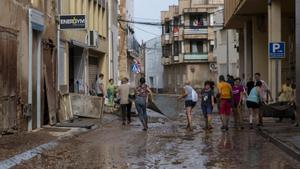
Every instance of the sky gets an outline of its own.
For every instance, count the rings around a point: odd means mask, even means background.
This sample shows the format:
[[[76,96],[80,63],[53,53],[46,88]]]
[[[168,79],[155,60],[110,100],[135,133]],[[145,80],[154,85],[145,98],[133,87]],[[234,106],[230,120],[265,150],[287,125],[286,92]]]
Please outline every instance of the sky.
[[[160,11],[167,10],[170,5],[178,4],[178,0],[135,0],[134,8],[134,16],[136,17],[132,18],[136,21],[153,22],[160,22]],[[136,37],[139,42],[146,41],[161,35],[161,27],[157,26],[152,26],[135,24],[134,26],[135,34]]]

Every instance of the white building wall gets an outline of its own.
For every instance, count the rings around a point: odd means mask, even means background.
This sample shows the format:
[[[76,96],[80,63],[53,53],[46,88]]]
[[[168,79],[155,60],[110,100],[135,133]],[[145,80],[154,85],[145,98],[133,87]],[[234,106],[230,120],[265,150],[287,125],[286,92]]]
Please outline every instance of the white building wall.
[[[214,55],[217,59],[218,71],[218,75],[227,75],[228,73],[233,76],[238,77],[239,75],[239,69],[238,60],[239,56],[237,48],[239,43],[238,42],[239,36],[238,38],[238,33],[234,30],[229,30],[223,29],[222,24],[223,26],[223,14],[224,10],[220,8],[214,14],[214,19],[216,28],[215,29],[215,38]],[[227,52],[228,54],[229,63],[227,63]],[[227,72],[227,67],[229,67],[229,72]],[[228,48],[227,46],[228,43]]]
[[[152,88],[158,89],[162,89],[164,80],[163,79],[163,75],[164,69],[162,64],[161,63],[162,52],[161,43],[161,38],[159,37],[157,37],[146,42],[145,59],[145,71],[147,84]]]

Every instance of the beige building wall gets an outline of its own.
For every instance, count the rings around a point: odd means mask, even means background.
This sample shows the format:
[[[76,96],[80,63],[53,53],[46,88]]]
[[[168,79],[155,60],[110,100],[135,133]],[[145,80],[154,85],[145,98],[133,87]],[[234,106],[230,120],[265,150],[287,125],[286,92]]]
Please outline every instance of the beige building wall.
[[[85,77],[85,83],[90,85],[88,79],[90,78],[88,75],[88,59],[89,55],[95,56],[99,58],[99,74],[102,73],[104,74],[104,81],[105,87],[108,82],[108,60],[107,58],[108,48],[107,32],[108,27],[107,22],[107,7],[106,3],[102,6],[93,0],[62,0],[62,15],[73,14],[85,14],[87,18],[88,23],[87,24],[87,30],[67,30],[61,31],[61,40],[65,42],[65,56],[67,56],[66,61],[65,69],[68,70],[69,65],[69,56],[68,52],[69,46],[68,42],[72,40],[79,42],[83,45],[85,45],[88,31],[97,31],[99,35],[99,44],[97,48],[86,48]],[[69,77],[67,74],[65,77],[65,81],[69,84]]]
[[[253,43],[252,41],[253,50],[252,48],[253,62],[253,73],[257,73],[257,72],[261,73],[262,77],[262,79],[268,83],[268,43],[267,26],[267,22],[266,18],[262,20],[263,16],[256,16],[252,18],[252,31],[253,31],[252,35]]]

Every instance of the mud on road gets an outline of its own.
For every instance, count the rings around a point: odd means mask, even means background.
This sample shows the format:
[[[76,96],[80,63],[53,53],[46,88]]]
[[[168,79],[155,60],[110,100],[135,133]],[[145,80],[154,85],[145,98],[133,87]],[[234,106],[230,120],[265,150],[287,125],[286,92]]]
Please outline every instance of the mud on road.
[[[152,112],[149,132],[144,132],[138,120],[134,118],[134,122],[131,125],[123,127],[118,119],[103,127],[73,138],[69,140],[62,140],[59,145],[55,150],[44,152],[30,161],[24,163],[14,168],[25,169],[23,168],[68,169],[74,168],[81,169],[153,169],[179,169],[183,168],[196,169],[263,169],[296,169],[300,168],[300,163],[294,160],[275,146],[262,137],[254,130],[245,129],[243,132],[232,128],[226,133],[220,131],[220,122],[217,115],[214,116],[214,129],[210,132],[203,131],[201,127],[203,119],[199,111],[194,112],[194,126],[195,130],[192,132],[185,131],[185,116],[182,112],[182,107],[178,106],[176,120],[169,120]]]

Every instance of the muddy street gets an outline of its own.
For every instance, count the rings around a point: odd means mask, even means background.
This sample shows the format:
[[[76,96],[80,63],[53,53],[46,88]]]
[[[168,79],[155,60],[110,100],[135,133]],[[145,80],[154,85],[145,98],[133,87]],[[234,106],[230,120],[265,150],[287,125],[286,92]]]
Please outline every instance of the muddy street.
[[[246,129],[242,131],[232,128],[227,132],[220,131],[220,121],[218,115],[214,115],[214,129],[210,132],[202,130],[203,123],[202,114],[198,111],[194,111],[194,132],[187,132],[185,129],[185,115],[182,110],[183,106],[174,100],[173,106],[168,109],[165,105],[165,111],[172,114],[172,120],[166,118],[154,112],[149,111],[150,121],[149,130],[145,133],[136,117],[131,125],[122,126],[120,120],[115,120],[111,123],[100,128],[73,138],[61,140],[58,145],[54,150],[46,151],[29,161],[23,163],[15,168],[21,169],[28,168],[44,168],[48,169],[61,168],[84,168],[88,169],[99,168],[108,169],[112,168],[121,169],[146,169],[151,168],[172,169],[176,168],[215,169],[246,169],[250,168],[265,169],[295,169],[300,168],[300,164],[260,135],[254,130]],[[164,99],[170,106],[171,99]],[[155,98],[159,100],[162,98]],[[176,113],[173,111],[177,109]]]

